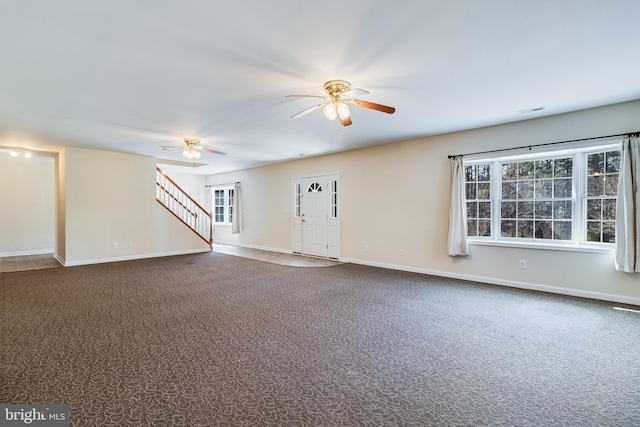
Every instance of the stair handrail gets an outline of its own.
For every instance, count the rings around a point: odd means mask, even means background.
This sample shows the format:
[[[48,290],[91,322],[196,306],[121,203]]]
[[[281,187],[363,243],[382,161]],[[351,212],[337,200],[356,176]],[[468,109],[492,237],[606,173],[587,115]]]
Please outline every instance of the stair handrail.
[[[184,224],[192,230],[211,247],[213,242],[212,235],[212,214],[203,207],[179,185],[164,173],[158,166],[156,169],[156,200]]]

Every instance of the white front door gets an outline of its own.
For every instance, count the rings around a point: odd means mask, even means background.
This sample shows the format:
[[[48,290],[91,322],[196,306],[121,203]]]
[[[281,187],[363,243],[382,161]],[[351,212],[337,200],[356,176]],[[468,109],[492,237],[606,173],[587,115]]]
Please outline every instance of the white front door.
[[[327,239],[328,231],[327,227],[328,221],[329,191],[326,175],[319,177],[303,178],[301,189],[302,194],[301,203],[302,249],[301,254],[328,257],[328,248]]]

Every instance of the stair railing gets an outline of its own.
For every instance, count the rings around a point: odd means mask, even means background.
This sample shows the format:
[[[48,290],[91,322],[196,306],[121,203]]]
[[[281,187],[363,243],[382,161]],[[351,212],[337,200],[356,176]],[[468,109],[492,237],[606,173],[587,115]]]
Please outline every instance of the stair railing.
[[[190,196],[176,183],[163,173],[161,169],[157,168],[156,173],[156,197],[157,201],[172,213],[178,219],[191,229],[211,247],[212,243],[212,215]]]

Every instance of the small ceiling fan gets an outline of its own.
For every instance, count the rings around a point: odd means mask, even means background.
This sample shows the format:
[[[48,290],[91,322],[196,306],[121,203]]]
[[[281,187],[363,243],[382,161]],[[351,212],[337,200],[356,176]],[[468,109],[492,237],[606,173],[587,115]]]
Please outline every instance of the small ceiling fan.
[[[203,152],[211,153],[226,156],[226,153],[210,149],[200,145],[200,140],[195,138],[184,138],[185,146],[179,146],[175,145],[169,146],[160,146],[164,151],[165,154],[173,153],[175,152],[182,151],[182,155],[186,158],[192,160],[201,158]]]
[[[328,96],[304,95],[287,95],[287,97],[302,97],[321,98],[323,102],[306,109],[289,118],[296,119],[308,114],[322,107],[324,114],[329,120],[334,120],[338,117],[342,126],[350,126],[352,123],[349,105],[353,105],[391,114],[395,113],[395,108],[353,98],[356,96],[369,94],[368,91],[359,88],[351,89],[351,84],[343,80],[332,80],[324,83],[324,89]]]

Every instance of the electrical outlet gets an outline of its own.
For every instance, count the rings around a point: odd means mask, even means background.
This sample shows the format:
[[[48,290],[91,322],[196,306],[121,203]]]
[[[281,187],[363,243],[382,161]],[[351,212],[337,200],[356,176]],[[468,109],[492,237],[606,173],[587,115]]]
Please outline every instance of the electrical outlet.
[[[519,268],[523,270],[524,270],[528,267],[527,266],[526,260],[519,260]]]
[[[364,247],[364,252],[367,253],[369,252],[369,247],[370,246],[366,245]]]
[[[118,249],[118,243],[113,243],[113,249]]]
[[[402,256],[404,256],[404,249],[401,248],[399,251],[399,255]]]

